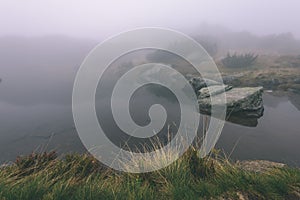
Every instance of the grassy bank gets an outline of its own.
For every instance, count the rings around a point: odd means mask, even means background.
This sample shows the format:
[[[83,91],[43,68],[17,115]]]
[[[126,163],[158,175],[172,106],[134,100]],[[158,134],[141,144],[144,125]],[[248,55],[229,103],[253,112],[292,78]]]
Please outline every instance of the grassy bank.
[[[18,158],[14,164],[10,166],[2,167],[0,171],[0,199],[14,200],[19,199],[26,200],[45,199],[299,199],[300,183],[300,170],[286,167],[280,168],[273,168],[265,171],[257,172],[242,169],[238,164],[232,164],[226,159],[215,156],[203,159],[198,159],[196,151],[191,149],[181,158],[166,168],[154,172],[142,174],[132,174],[114,171],[103,166],[92,157],[88,155],[68,155],[62,159],[57,159],[55,153],[35,154]]]
[[[235,76],[234,80],[233,80],[228,83],[236,87],[251,86],[262,86],[267,89],[292,92],[300,94],[300,56],[268,56],[259,56],[258,61],[253,66],[247,67],[234,68],[224,67],[219,61],[218,64],[219,68],[223,75],[224,76]]]

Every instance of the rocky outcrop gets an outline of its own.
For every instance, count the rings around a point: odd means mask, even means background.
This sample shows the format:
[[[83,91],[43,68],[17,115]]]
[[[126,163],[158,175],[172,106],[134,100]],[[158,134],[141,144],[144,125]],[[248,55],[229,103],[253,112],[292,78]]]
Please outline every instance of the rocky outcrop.
[[[261,87],[245,87],[243,88],[233,88],[228,91],[225,91],[226,96],[226,100],[227,112],[229,114],[234,113],[245,114],[245,116],[250,117],[258,117],[262,116],[263,112],[263,103],[262,96],[263,88]],[[204,112],[209,114],[210,113],[211,105],[212,107],[210,97],[205,97],[207,98],[202,98],[198,99],[200,110]],[[221,99],[221,95],[218,94],[213,96],[217,99],[220,96]],[[218,106],[218,101],[216,101],[216,105],[214,106]]]
[[[210,96],[214,96],[215,100],[213,106],[219,107],[217,105],[222,103],[222,100],[218,101],[218,99],[223,97],[222,93],[225,92],[226,96],[227,115],[238,115],[239,117],[254,118],[258,118],[262,116],[264,108],[263,107],[263,102],[262,98],[263,88],[261,87],[251,87],[233,88],[230,86],[221,84],[212,80],[204,80],[200,78],[191,78],[190,82],[196,92],[198,96],[198,100],[200,112],[206,114],[210,114],[210,112],[212,105],[211,101]]]

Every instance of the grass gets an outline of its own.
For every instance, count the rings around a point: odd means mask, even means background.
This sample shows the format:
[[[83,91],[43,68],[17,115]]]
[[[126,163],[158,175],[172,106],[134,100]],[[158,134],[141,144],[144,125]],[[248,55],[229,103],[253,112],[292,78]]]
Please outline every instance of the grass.
[[[242,194],[245,198],[254,199],[298,199],[295,195],[300,189],[300,170],[286,167],[282,168],[276,168],[263,172],[259,173],[243,170],[237,165],[232,163],[216,154],[210,156],[206,158],[200,159],[197,154],[198,152],[191,148],[179,159],[167,167],[157,171],[139,174],[134,174],[115,171],[105,167],[91,156],[86,154],[81,155],[77,154],[68,155],[61,159],[56,158],[56,154],[52,152],[40,154],[34,154],[27,156],[17,158],[15,164],[1,168],[0,173],[0,199],[4,200],[28,199],[32,200],[37,199],[41,200],[54,199],[221,199],[240,199]]]
[[[236,87],[253,86],[263,86],[265,89],[277,91],[284,91],[289,92],[300,93],[300,84],[299,80],[300,72],[300,56],[282,56],[260,55],[254,66],[246,67],[234,68],[224,67],[218,60],[217,64],[223,76],[234,76],[237,78],[228,84],[230,84]]]

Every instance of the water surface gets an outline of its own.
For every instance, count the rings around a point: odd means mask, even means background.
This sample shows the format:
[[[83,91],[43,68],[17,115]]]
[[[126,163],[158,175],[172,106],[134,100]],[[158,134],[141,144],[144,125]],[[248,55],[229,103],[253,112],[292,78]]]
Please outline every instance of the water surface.
[[[300,166],[300,158],[299,154],[300,140],[300,118],[299,103],[300,95],[286,96],[275,96],[267,93],[263,96],[265,109],[263,118],[258,119],[258,123],[256,127],[250,127],[228,122],[226,123],[221,136],[216,146],[234,159],[265,159],[274,161],[283,162],[293,165]],[[34,151],[50,150],[55,149],[60,153],[69,152],[84,152],[85,150],[78,137],[75,129],[72,117],[71,104],[52,102],[54,103],[35,103],[31,105],[23,105],[15,103],[11,103],[1,100],[0,105],[1,114],[0,117],[1,124],[0,129],[0,144],[1,162],[13,160],[19,155],[24,155]],[[155,101],[155,96],[151,100],[151,102]],[[172,107],[172,103],[168,105]]]

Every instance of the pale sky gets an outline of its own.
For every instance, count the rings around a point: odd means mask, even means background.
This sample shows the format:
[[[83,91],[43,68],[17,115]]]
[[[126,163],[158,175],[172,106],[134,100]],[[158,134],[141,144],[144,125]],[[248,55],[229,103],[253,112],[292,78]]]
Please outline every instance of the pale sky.
[[[193,30],[203,22],[225,26],[234,31],[242,31],[246,30],[261,35],[286,32],[291,32],[298,38],[300,38],[300,1],[296,0],[225,0],[208,0],[204,1],[196,0],[111,0],[104,1],[96,0],[0,0],[0,36],[7,35],[33,36],[59,34],[77,37],[84,37],[97,38],[106,37],[112,34],[138,27],[147,26],[154,26],[165,27],[175,29],[180,31]]]

